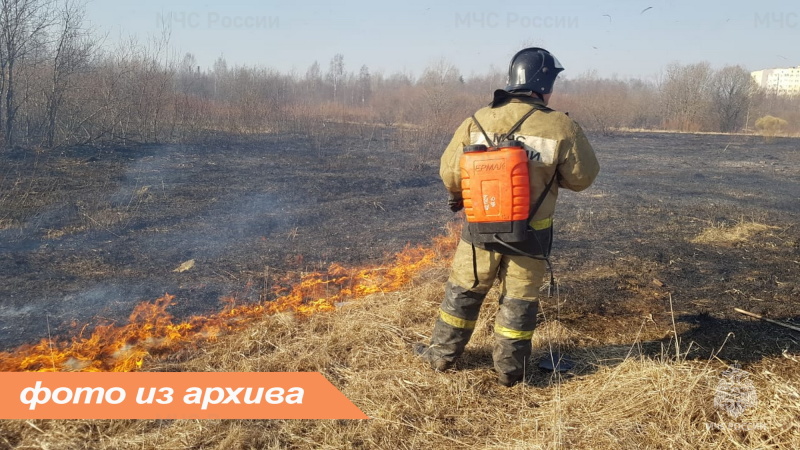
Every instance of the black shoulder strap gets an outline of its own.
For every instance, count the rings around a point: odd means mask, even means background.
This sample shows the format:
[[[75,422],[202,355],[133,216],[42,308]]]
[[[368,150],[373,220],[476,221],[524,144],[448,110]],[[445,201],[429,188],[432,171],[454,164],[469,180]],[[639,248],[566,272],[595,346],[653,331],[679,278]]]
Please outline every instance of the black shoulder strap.
[[[487,142],[488,147],[489,146],[493,146],[495,144],[491,138],[488,135],[476,118],[474,114],[471,117],[483,135]]]
[[[507,136],[513,134],[524,122],[528,118],[537,110],[551,110],[543,105],[534,104],[531,110],[524,115],[504,134],[500,135],[496,143],[488,135],[476,118],[474,114],[471,117],[475,123],[478,128],[481,132],[486,140],[489,146],[496,145],[505,140]]]
[[[556,171],[551,179],[546,186],[544,190],[530,210],[530,214],[527,221],[530,222],[547,195],[557,175],[557,167]],[[521,118],[506,134],[501,136],[501,140],[505,140],[507,136],[508,136],[515,132],[530,115],[537,110],[552,110],[549,108],[542,105],[534,104],[532,109]]]
[[[535,105],[533,108],[520,118],[518,122],[517,122],[504,134],[499,137],[500,142],[504,141],[508,136],[512,134],[523,124],[525,120],[533,114],[536,110],[540,109]]]
[[[531,209],[529,214],[528,221],[529,223],[533,218],[533,217],[543,202],[546,196],[550,190],[557,176],[558,172],[558,168],[556,166],[556,170],[553,175],[553,176],[546,186],[544,190],[537,200],[535,204]]]

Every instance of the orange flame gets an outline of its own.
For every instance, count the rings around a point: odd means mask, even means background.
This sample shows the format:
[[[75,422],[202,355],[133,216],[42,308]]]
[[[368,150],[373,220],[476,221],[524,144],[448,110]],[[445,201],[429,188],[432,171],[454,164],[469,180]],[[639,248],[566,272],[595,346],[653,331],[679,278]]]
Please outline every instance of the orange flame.
[[[159,356],[202,341],[215,338],[221,333],[240,329],[262,317],[284,311],[291,311],[302,317],[318,312],[335,310],[337,303],[364,297],[375,293],[396,291],[424,270],[433,266],[442,254],[450,254],[457,241],[458,232],[451,226],[447,235],[434,239],[434,248],[408,248],[396,255],[393,264],[387,267],[349,269],[333,263],[325,273],[311,273],[305,275],[283,295],[272,301],[237,306],[232,298],[225,299],[227,306],[218,313],[207,316],[197,316],[176,324],[166,309],[173,304],[174,296],[167,294],[153,302],[144,302],[136,306],[130,315],[128,324],[122,326],[110,325],[97,326],[88,338],[78,336],[68,341],[54,342],[43,338],[38,344],[23,345],[12,352],[0,352],[0,371],[112,371],[125,372],[134,371],[141,367],[145,358]]]

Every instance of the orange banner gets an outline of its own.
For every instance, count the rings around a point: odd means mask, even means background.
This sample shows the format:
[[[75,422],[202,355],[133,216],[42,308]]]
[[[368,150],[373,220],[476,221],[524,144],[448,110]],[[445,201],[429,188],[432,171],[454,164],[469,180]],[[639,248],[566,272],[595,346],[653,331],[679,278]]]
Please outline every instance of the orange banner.
[[[209,372],[149,372],[115,373],[104,372],[86,373],[0,372],[0,419],[367,419],[368,417],[354,405],[319,372],[273,372],[269,373]]]

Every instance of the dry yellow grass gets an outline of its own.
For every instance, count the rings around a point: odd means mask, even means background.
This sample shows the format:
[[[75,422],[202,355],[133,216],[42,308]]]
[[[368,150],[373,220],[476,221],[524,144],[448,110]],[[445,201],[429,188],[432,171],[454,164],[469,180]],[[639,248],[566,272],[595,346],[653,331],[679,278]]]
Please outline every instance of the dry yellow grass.
[[[761,223],[740,221],[740,222],[730,226],[725,224],[709,226],[701,232],[698,236],[691,240],[692,243],[726,245],[731,245],[748,241],[759,233],[767,231],[776,228]]]
[[[798,390],[799,363],[796,355],[767,358],[745,368],[760,400],[735,419],[712,403],[726,365],[718,361],[688,361],[674,356],[674,350],[654,359],[639,355],[636,345],[604,345],[604,336],[595,336],[596,346],[577,349],[578,334],[552,318],[541,324],[534,339],[536,357],[551,347],[566,349],[579,361],[578,374],[568,379],[532,370],[530,383],[509,389],[496,385],[491,363],[491,321],[496,310],[496,297],[490,295],[460,370],[436,374],[408,352],[411,342],[427,339],[440,298],[445,269],[433,268],[402,292],[374,295],[330,313],[319,313],[302,321],[287,313],[269,317],[242,332],[224,337],[189,354],[145,362],[144,371],[320,371],[373,420],[355,421],[321,420],[270,421],[250,420],[6,421],[0,425],[0,447],[16,448],[169,449],[323,448],[436,449],[456,446],[497,449],[742,448],[800,449],[800,394]]]

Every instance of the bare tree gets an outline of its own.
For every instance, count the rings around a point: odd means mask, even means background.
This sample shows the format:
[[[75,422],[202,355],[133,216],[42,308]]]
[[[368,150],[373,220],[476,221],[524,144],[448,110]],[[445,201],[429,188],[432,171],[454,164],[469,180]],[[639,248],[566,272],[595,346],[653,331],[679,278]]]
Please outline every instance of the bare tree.
[[[749,107],[751,99],[757,87],[749,72],[740,66],[727,66],[713,74],[710,85],[711,91],[712,113],[717,119],[719,131],[726,132],[734,131],[743,125],[743,120]]]
[[[309,85],[310,87],[315,88],[318,86],[322,79],[320,67],[318,62],[314,60],[314,62],[307,70],[305,76],[305,80]]]
[[[228,73],[228,66],[223,54],[217,58],[217,59],[214,63],[213,68],[214,90],[214,96],[217,96],[220,86],[224,81]]]
[[[4,116],[5,140],[7,146],[13,146],[15,142],[15,125],[17,112],[22,103],[16,98],[18,81],[16,76],[20,70],[20,66],[42,42],[47,29],[53,24],[52,14],[53,6],[53,0],[0,0],[0,45],[3,49],[0,53],[0,70],[2,74],[2,93],[3,99],[2,112]]]
[[[50,84],[44,93],[46,100],[46,122],[45,142],[48,147],[54,147],[59,116],[62,107],[71,85],[72,80],[77,73],[87,68],[96,44],[83,26],[85,10],[85,4],[75,0],[66,0],[56,19],[58,29],[51,58],[51,73]]]
[[[334,103],[337,99],[337,93],[342,80],[345,74],[344,69],[344,63],[342,54],[335,54],[330,63],[329,71],[327,76],[329,80],[333,86],[333,97]]]
[[[359,75],[358,84],[358,90],[360,103],[363,105],[370,99],[372,93],[371,86],[371,78],[369,70],[366,65],[362,65]]]
[[[309,68],[308,68],[302,81],[305,88],[305,92],[301,98],[297,98],[303,103],[306,103],[314,101],[321,101],[325,95],[323,93],[323,78],[319,62],[315,60]]]
[[[464,83],[458,68],[444,59],[440,59],[438,62],[426,68],[419,81],[424,93],[424,108],[429,115],[425,123],[427,124],[444,129],[450,128],[450,113],[455,104],[455,94]]]
[[[704,62],[685,66],[675,63],[667,65],[665,78],[661,86],[662,106],[665,116],[665,128],[676,128],[680,130],[692,131],[702,128],[704,124],[704,119],[709,106],[709,87],[712,71],[708,63]]]

